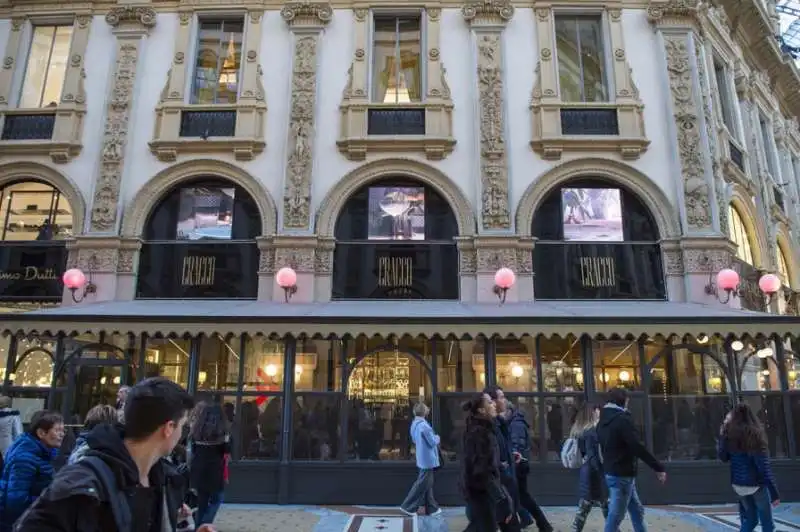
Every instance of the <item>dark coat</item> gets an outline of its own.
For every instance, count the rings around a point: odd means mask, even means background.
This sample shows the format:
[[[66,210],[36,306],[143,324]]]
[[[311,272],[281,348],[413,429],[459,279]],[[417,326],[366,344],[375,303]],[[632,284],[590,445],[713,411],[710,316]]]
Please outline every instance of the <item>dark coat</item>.
[[[638,459],[642,460],[656,472],[664,472],[664,467],[640,441],[630,413],[622,408],[607,404],[601,411],[600,418],[596,429],[600,443],[603,459],[603,465],[605,473],[612,476],[628,478],[636,477],[638,468]]]
[[[494,424],[491,420],[468,416],[463,437],[463,452],[461,476],[461,486],[467,500],[484,499],[488,498],[500,508],[497,513],[500,520],[511,512],[511,499],[501,483],[499,448]]]
[[[224,491],[225,483],[224,479],[225,455],[230,453],[230,445],[226,442],[213,443],[191,442],[191,454],[189,468],[190,482],[191,488],[200,493],[214,494]]]
[[[523,413],[520,409],[514,409],[509,419],[508,423],[509,427],[512,452],[517,452],[526,460],[530,460],[531,448],[530,427]]]
[[[584,460],[579,472],[579,499],[590,501],[605,501],[608,497],[605,482],[602,464],[599,454],[599,442],[595,428],[590,428],[581,435],[578,439],[579,448]]]
[[[34,436],[28,433],[23,433],[12,445],[6,456],[0,483],[0,531],[4,532],[9,531],[14,523],[37,498],[41,493],[51,482],[54,474],[53,463],[57,450],[48,447]]]
[[[50,486],[18,523],[15,532],[129,532],[118,530],[109,501],[104,497],[100,481],[93,470],[79,461],[60,470]],[[127,495],[129,503],[139,483],[138,469],[124,444],[124,428],[117,426],[101,425],[94,428],[86,437],[90,449],[86,456],[97,456],[106,463],[115,477],[118,489]],[[172,530],[176,529],[178,508],[182,505],[186,487],[180,475],[165,460],[160,460],[150,471],[149,480],[150,486],[157,487],[164,503]]]

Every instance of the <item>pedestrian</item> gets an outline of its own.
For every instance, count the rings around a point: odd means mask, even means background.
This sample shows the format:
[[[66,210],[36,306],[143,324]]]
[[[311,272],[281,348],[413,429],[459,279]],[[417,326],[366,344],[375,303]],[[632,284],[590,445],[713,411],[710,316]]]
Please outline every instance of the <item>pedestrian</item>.
[[[519,458],[512,453],[509,423],[509,405],[502,388],[496,385],[485,387],[484,392],[488,394],[495,404],[496,413],[495,422],[495,430],[500,456],[500,471],[501,481],[510,495],[513,502],[512,518],[506,522],[500,523],[501,532],[517,532],[522,529],[518,516],[520,508],[519,492],[517,484],[516,469],[516,462]]]
[[[156,377],[143,380],[130,389],[125,404],[125,427],[102,424],[95,427],[86,437],[90,449],[81,460],[60,470],[49,487],[34,503],[17,524],[14,532],[128,532],[175,531],[185,491],[180,475],[163,458],[170,454],[181,436],[188,412],[193,406],[193,399],[183,388],[166,378]],[[197,532],[215,532],[213,527],[206,525],[198,528]]]
[[[10,532],[15,522],[40,495],[51,482],[54,474],[53,463],[64,436],[64,425],[62,416],[55,412],[43,410],[33,414],[27,431],[14,441],[7,453],[0,481],[0,532]]]
[[[188,443],[190,485],[197,494],[197,509],[195,520],[197,526],[212,524],[218,511],[221,506],[226,482],[225,478],[226,458],[230,451],[230,428],[223,409],[219,403],[200,402],[195,409],[189,434]]]
[[[463,405],[466,415],[463,439],[463,452],[461,476],[461,488],[466,500],[466,513],[469,523],[464,532],[496,532],[499,522],[508,522],[514,515],[513,500],[500,480],[500,455],[494,423],[496,412],[495,404],[488,394],[480,394]]]
[[[23,432],[23,427],[19,410],[12,409],[12,399],[7,396],[0,396],[0,451],[2,455],[1,459],[5,457],[12,444]],[[3,463],[0,460],[0,469]]]
[[[644,508],[639,498],[635,483],[639,458],[654,470],[659,481],[664,483],[667,476],[663,466],[640,441],[630,413],[627,409],[628,393],[624,388],[613,388],[608,395],[608,401],[602,409],[596,429],[600,445],[605,477],[610,496],[608,516],[605,523],[604,532],[616,532],[624,519],[627,511],[630,515],[634,532],[646,532],[644,521]]]
[[[596,428],[600,413],[600,408],[585,402],[577,411],[574,422],[570,431],[570,437],[578,442],[577,446],[582,458],[579,474],[579,497],[578,508],[572,526],[572,532],[581,532],[584,528],[586,520],[592,508],[598,506],[600,507],[604,518],[608,518],[609,510],[607,489],[605,482],[600,454],[600,448]]]
[[[529,514],[528,518],[522,521],[521,526],[526,527],[535,522],[536,526],[540,532],[550,532],[554,530],[540,507],[529,492],[528,483],[528,478],[530,471],[530,460],[531,448],[530,427],[521,409],[508,404],[508,415],[512,454],[516,463],[516,483],[518,490],[521,509]]]
[[[415,515],[420,506],[424,506],[425,515],[432,516],[441,514],[441,510],[434,497],[433,491],[435,470],[441,466],[439,455],[440,436],[436,435],[426,418],[431,410],[422,402],[418,402],[413,406],[414,419],[411,424],[410,434],[415,446],[416,464],[419,471],[418,476],[400,507],[401,511],[408,515]]]
[[[86,416],[83,429],[75,440],[75,444],[73,449],[69,456],[67,463],[72,464],[81,459],[89,449],[86,439],[90,431],[100,424],[109,424],[113,425],[119,423],[117,409],[109,405],[96,405],[90,409]]]
[[[118,411],[118,417],[120,422],[124,424],[124,410],[126,399],[131,387],[123,385],[118,389],[117,396],[116,408]]]
[[[767,438],[764,429],[750,407],[743,403],[734,407],[726,416],[720,431],[720,437],[718,441],[718,456],[724,462],[730,462],[732,488],[739,497],[739,508],[741,525],[740,532],[752,532],[760,523],[762,532],[773,532],[775,528],[771,507],[776,507],[781,501],[769,460]]]

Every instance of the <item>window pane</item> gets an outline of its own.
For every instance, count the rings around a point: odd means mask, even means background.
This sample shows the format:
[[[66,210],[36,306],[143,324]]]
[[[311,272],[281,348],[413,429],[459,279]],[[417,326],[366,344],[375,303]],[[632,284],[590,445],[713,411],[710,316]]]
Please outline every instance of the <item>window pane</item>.
[[[301,339],[297,341],[295,373],[295,389],[299,391],[337,391],[341,390],[342,370],[342,364],[341,341]]]
[[[275,392],[283,389],[284,359],[284,342],[280,340],[274,340],[261,336],[247,337],[246,341],[244,374],[243,379],[243,391],[252,391]]]
[[[538,390],[535,360],[535,337],[527,336],[520,340],[511,340],[499,339],[495,340],[497,384],[508,392],[532,392]]]
[[[593,341],[594,371],[595,390],[604,392],[616,387],[622,387],[632,390],[640,387],[639,376],[639,346],[636,340],[613,340],[609,341]]]
[[[9,394],[12,398],[12,409],[18,410],[25,430],[27,430],[29,424],[34,413],[48,407],[53,410],[60,411],[61,405],[47,404],[48,391],[19,391],[11,390]]]
[[[400,67],[394,88],[390,85],[387,94],[397,103],[416,102],[421,101],[422,84],[421,43],[420,17],[400,17],[399,22],[399,39]]]
[[[443,456],[446,462],[457,463],[463,450],[463,436],[465,425],[465,414],[462,405],[473,397],[472,393],[464,395],[439,397],[439,422],[440,448]]]
[[[197,390],[213,390],[236,389],[238,384],[239,364],[240,354],[239,356],[240,338],[234,336],[226,338],[215,335],[211,337],[201,337],[199,349],[199,362]]]
[[[72,210],[66,199],[52,187],[43,183],[31,182],[19,182],[0,190],[0,219],[5,223],[0,233],[0,239],[12,241],[57,240],[70,237],[72,233]]]
[[[373,33],[374,37],[372,55],[372,101],[379,103],[387,102],[394,103],[396,94],[389,95],[388,90],[390,86],[396,87],[398,75],[396,64],[397,47],[398,43],[397,34],[397,17],[387,17],[375,16],[374,21]]]
[[[795,351],[787,351],[785,353],[785,360],[788,384],[788,390],[800,390],[800,360],[798,360],[798,356]],[[793,347],[797,347],[800,342],[794,342]],[[799,442],[800,440],[795,440]]]
[[[6,376],[7,370],[7,359],[9,352],[10,347],[11,335],[0,335],[0,384],[4,382]]]
[[[183,387],[188,389],[188,380],[191,343],[189,339],[167,338],[148,338],[146,343],[145,366],[145,378],[160,376],[170,379]]]
[[[241,459],[250,459],[271,460],[278,459],[280,452],[281,440],[282,400],[281,396],[269,396],[265,395],[257,397],[243,397],[238,418],[238,437],[241,443]]]
[[[578,39],[578,23],[574,17],[566,17],[556,16],[555,21],[555,28],[557,43],[557,54],[561,100],[565,102],[578,102],[583,101],[580,51]]]
[[[782,458],[788,456],[788,444],[782,396],[778,394],[766,394],[762,395],[746,395],[741,398],[742,402],[748,404],[761,422],[763,424],[767,437],[768,448],[770,456],[774,458]]]
[[[581,61],[583,76],[583,101],[590,102],[602,102],[608,100],[604,77],[604,63],[602,39],[602,23],[600,17],[582,17],[577,20],[579,35]]]
[[[223,24],[220,74],[218,80],[217,94],[215,103],[227,103],[231,104],[237,102],[238,88],[238,80],[241,64],[241,54],[243,31],[243,23],[240,21],[225,21]]]
[[[296,460],[337,460],[340,429],[340,413],[341,395],[305,395],[301,394],[296,397],[297,407],[294,411],[292,449],[292,458]]]
[[[720,425],[731,406],[731,399],[727,396],[669,396],[665,394],[661,396],[650,395],[653,424],[653,453],[659,460],[716,460],[716,440]]]
[[[747,342],[741,350],[735,352],[737,363],[738,379],[740,391],[777,391],[781,389],[777,362],[774,355],[774,350],[771,345],[755,344]]]
[[[41,104],[42,107],[54,107],[59,104],[67,67],[72,34],[72,26],[58,26],[56,30],[45,84]]]
[[[17,346],[16,359],[13,370],[10,374],[10,384],[14,386],[49,387],[52,381],[54,368],[53,362],[57,343],[48,339],[30,338],[21,337],[18,341]]]
[[[714,63],[714,70],[719,97],[720,106],[724,124],[725,124],[732,136],[736,137],[735,130],[733,126],[733,117],[730,100],[729,101],[730,95],[728,84],[727,73],[725,68],[715,60]]]
[[[238,95],[238,79],[241,63],[241,51],[243,31],[243,21],[232,20],[224,21],[202,21],[200,25],[194,77],[194,87],[192,103],[204,104],[225,103],[235,103]]]
[[[733,204],[729,204],[728,211],[728,231],[730,239],[737,245],[737,249],[736,254],[738,258],[749,264],[753,264],[752,250],[750,242],[750,238],[741,216],[738,210]]]
[[[538,461],[542,451],[546,449],[545,442],[541,441],[540,436],[539,409],[540,399],[531,397],[516,397],[511,399],[516,407],[524,416],[529,426],[529,433],[531,444],[530,457],[525,457],[532,461]]]
[[[372,101],[379,103],[394,103],[398,104],[421,101],[422,87],[421,38],[421,19],[417,16],[396,17],[392,16],[375,16],[374,22],[373,60]]]
[[[51,50],[56,31],[56,26],[38,26],[33,28],[33,34],[26,68],[19,108],[39,108],[42,104],[43,93],[47,77],[48,66],[50,59]]]
[[[800,455],[800,430],[800,394],[790,394],[791,425],[791,429],[794,433],[795,449],[795,456]]]
[[[569,336],[565,338],[554,337],[550,338],[540,337],[539,346],[543,381],[542,386],[544,391],[553,392],[561,392],[580,391],[584,390],[584,374],[583,376],[580,338]]]
[[[439,392],[464,392],[481,390],[485,385],[484,344],[483,339],[472,341],[436,340],[435,349],[437,358],[438,378]]]
[[[578,396],[574,397],[545,398],[545,443],[546,447],[543,449],[547,454],[547,461],[560,461],[560,453],[561,445],[568,435],[570,428],[578,407],[583,398]]]

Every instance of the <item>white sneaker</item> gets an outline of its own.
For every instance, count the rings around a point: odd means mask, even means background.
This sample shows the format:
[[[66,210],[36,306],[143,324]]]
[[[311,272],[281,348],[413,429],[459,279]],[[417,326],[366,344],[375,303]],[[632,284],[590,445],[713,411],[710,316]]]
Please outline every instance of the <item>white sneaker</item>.
[[[407,510],[402,507],[399,507],[399,510],[403,513],[408,516],[413,516],[417,515],[416,512],[412,512]]]
[[[442,509],[440,508],[430,514],[427,515],[430,517],[437,516],[441,514],[442,514]]]

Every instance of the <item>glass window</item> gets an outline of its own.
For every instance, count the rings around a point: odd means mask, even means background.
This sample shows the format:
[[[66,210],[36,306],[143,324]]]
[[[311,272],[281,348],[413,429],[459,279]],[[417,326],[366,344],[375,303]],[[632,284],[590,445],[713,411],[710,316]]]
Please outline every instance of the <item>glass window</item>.
[[[238,385],[240,350],[240,337],[232,336],[224,338],[216,334],[210,337],[200,337],[197,390],[213,390],[236,389]]]
[[[466,392],[482,390],[486,382],[484,358],[484,340],[466,341],[460,341],[452,339],[446,340],[436,340],[433,346],[437,357],[438,381],[439,392]]]
[[[555,20],[555,30],[557,42],[557,53],[561,98],[562,102],[604,102],[609,100],[605,77],[605,69],[602,33],[602,18],[597,16],[556,15]]]
[[[10,346],[12,335],[0,335],[0,384],[4,383],[7,371],[7,365]]]
[[[781,388],[777,363],[772,345],[763,343],[751,343],[747,342],[739,351],[734,350],[737,361],[739,391],[779,391]]]
[[[295,390],[300,391],[315,391],[320,392],[341,390],[342,372],[342,353],[340,340],[321,340],[304,338],[298,340],[296,346],[295,377]]]
[[[737,257],[748,264],[753,265],[753,256],[750,236],[747,230],[739,210],[731,203],[728,207],[728,233],[731,240],[737,245],[737,249],[736,253]]]
[[[529,459],[532,461],[539,461],[542,453],[546,451],[546,441],[541,441],[540,430],[540,412],[539,408],[541,404],[541,398],[520,396],[521,397],[511,397],[509,398],[523,415],[529,426],[529,434],[531,442],[531,450]]]
[[[775,157],[774,148],[772,142],[771,125],[764,116],[759,116],[759,121],[760,125],[762,146],[764,155],[769,173],[773,178],[777,177],[776,173],[774,155]]]
[[[787,435],[782,396],[778,394],[748,395],[741,396],[741,402],[748,404],[761,422],[765,430],[767,437],[768,448],[770,456],[776,458],[788,457],[788,446]]]
[[[421,38],[422,32],[421,17],[417,14],[396,16],[392,15],[378,15],[374,16],[372,68],[373,72],[372,89],[372,101],[377,103],[400,104],[421,101],[422,88]]]
[[[522,340],[495,339],[497,384],[507,392],[534,392],[538,390],[535,360],[535,337],[525,336]]]
[[[276,460],[280,455],[282,427],[282,397],[274,395],[262,395],[257,397],[247,396],[242,398],[237,425],[241,457],[245,459]]]
[[[791,286],[791,280],[784,251],[780,244],[776,245],[777,257],[778,274],[781,280],[783,285],[788,287]]]
[[[73,28],[70,24],[60,26],[34,26],[31,44],[26,67],[19,107],[24,108],[56,107],[59,103],[64,82]]]
[[[9,376],[10,384],[14,386],[25,387],[50,387],[53,377],[56,342],[49,339],[31,338],[22,337],[18,339],[16,357],[13,369]]]
[[[560,461],[560,451],[562,444],[567,437],[576,414],[577,408],[582,400],[580,397],[558,397],[556,398],[546,398],[545,401],[544,423],[545,427],[545,440],[542,451],[546,452],[546,457],[547,461]]]
[[[631,390],[638,389],[640,385],[639,354],[639,346],[637,340],[602,340],[604,341],[592,341],[594,362],[594,383],[596,390],[604,392],[616,387],[623,387]]]
[[[147,338],[146,345],[144,372],[145,378],[159,376],[167,378],[187,389],[188,387],[189,365],[191,346],[191,340],[171,337],[172,338]]]
[[[789,390],[800,390],[800,359],[794,350],[787,350],[785,353],[785,361],[787,376]],[[795,342],[795,345],[800,344],[800,342]],[[795,440],[799,442],[800,440]]]
[[[318,460],[325,461],[337,459],[340,436],[340,422],[341,394],[323,394],[319,395],[299,394],[296,398],[296,407],[293,414],[292,458],[296,460]]]
[[[31,181],[13,183],[0,189],[0,218],[2,225],[0,229],[0,240],[11,241],[38,241],[61,240],[72,237],[73,232],[73,223],[72,210],[66,198],[56,189],[48,184]]]
[[[800,438],[800,394],[790,394],[790,409],[791,429],[794,433],[795,449],[795,457],[800,456]]]
[[[727,128],[729,133],[735,138],[737,137],[733,111],[731,102],[730,89],[728,79],[727,70],[723,64],[715,57],[713,61],[714,71],[719,97],[720,106],[723,122]]]
[[[456,396],[444,396],[439,398],[439,423],[438,432],[440,436],[440,448],[445,461],[451,463],[457,463],[463,450],[463,437],[465,426],[466,415],[462,407],[462,405],[473,398],[475,394],[465,394]],[[351,440],[353,436],[349,434]]]
[[[585,390],[580,338],[571,335],[565,338],[555,337],[549,338],[539,337],[539,349],[542,372],[542,390],[548,392],[572,392]]]
[[[201,20],[199,24],[197,49],[193,85],[192,104],[232,104],[237,102],[241,61],[241,54],[243,31],[243,19],[231,20]]]
[[[285,348],[283,340],[276,340],[262,336],[248,337],[245,346],[245,357],[243,381],[243,391],[248,392],[256,391],[261,392],[275,392],[283,389],[283,385]],[[297,368],[294,375],[298,375]]]

